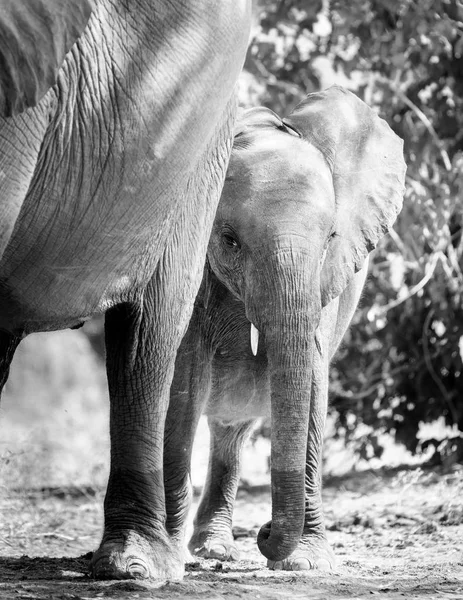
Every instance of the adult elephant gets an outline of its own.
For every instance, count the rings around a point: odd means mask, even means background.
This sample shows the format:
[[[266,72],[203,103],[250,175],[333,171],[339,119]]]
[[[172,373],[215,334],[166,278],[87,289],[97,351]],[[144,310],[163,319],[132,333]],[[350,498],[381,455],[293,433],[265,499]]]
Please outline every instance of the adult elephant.
[[[111,466],[105,505],[104,536],[91,565],[96,577],[120,578],[133,577],[180,578],[183,572],[183,553],[166,531],[162,455],[165,418],[176,351],[187,324],[200,282],[207,244],[231,149],[235,108],[233,89],[245,56],[250,9],[248,0],[124,0],[61,0],[2,0],[0,16],[0,384],[4,384],[15,348],[23,337],[32,332],[80,326],[91,315],[106,312],[107,368],[110,394]]]
[[[208,250],[208,258],[190,326],[178,352],[166,427],[165,470],[169,510],[168,527],[173,535],[182,538],[189,495],[188,475],[191,446],[200,413],[207,413],[211,427],[211,452],[208,477],[196,518],[189,550],[202,556],[229,559],[238,557],[231,530],[232,511],[239,475],[240,450],[256,417],[271,416],[271,464],[272,520],[259,532],[258,545],[272,568],[290,569],[331,568],[335,559],[326,539],[321,498],[321,453],[327,404],[329,363],[350,322],[365,280],[369,253],[394,222],[402,204],[405,172],[401,141],[381,118],[355,95],[337,86],[309,96],[283,121],[268,109],[250,109],[240,118],[231,159]]]

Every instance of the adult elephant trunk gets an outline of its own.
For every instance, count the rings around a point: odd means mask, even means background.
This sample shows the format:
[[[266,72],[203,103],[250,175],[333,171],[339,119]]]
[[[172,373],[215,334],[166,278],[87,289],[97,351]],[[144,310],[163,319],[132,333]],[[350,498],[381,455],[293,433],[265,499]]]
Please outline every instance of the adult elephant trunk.
[[[319,324],[321,307],[320,292],[320,258],[306,252],[291,250],[279,251],[270,267],[256,269],[263,277],[252,293],[254,310],[248,311],[253,322],[260,329],[265,341],[271,376],[271,404],[272,434],[271,464],[272,520],[261,528],[258,537],[258,546],[263,555],[273,561],[283,560],[294,551],[301,537],[304,521],[305,499],[304,488],[313,359],[315,339],[315,331]]]

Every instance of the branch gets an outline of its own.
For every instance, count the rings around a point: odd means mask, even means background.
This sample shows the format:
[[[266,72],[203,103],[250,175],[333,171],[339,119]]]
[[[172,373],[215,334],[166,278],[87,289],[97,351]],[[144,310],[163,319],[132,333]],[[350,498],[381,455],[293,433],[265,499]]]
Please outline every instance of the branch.
[[[436,268],[438,262],[441,258],[441,252],[439,252],[434,254],[430,263],[428,263],[427,273],[425,275],[416,285],[411,288],[407,294],[403,297],[390,302],[385,306],[378,309],[375,316],[382,316],[390,310],[400,305],[423,289],[432,277]]]
[[[442,143],[437,133],[429,119],[421,109],[407,97],[405,93],[399,89],[393,86],[389,79],[381,78],[387,83],[389,87],[402,101],[405,104],[410,108],[421,121],[428,131],[433,139],[439,151],[445,167],[448,172],[452,171],[452,167],[450,159],[447,152],[442,147]]]
[[[403,255],[405,256],[407,251],[406,247],[402,240],[396,231],[392,228],[391,230],[390,228],[389,234],[392,239],[402,254]]]

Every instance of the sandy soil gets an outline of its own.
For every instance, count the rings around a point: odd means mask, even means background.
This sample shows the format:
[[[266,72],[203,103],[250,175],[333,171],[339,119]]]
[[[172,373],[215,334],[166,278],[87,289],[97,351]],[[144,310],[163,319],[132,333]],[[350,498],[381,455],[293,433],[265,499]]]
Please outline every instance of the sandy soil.
[[[35,490],[20,489],[0,496],[0,599],[69,600],[139,598],[253,598],[272,599],[289,598],[328,599],[380,597],[389,600],[400,598],[463,598],[463,467],[455,467],[449,472],[439,472],[417,468],[367,472],[329,480],[325,487],[325,504],[329,538],[340,564],[334,573],[302,573],[272,572],[266,568],[265,560],[257,550],[255,539],[258,528],[270,515],[269,491],[266,486],[240,490],[236,509],[235,532],[242,560],[235,563],[222,563],[216,560],[189,562],[183,583],[107,582],[92,581],[86,574],[89,551],[97,547],[101,530],[103,493],[92,488],[59,488]]]

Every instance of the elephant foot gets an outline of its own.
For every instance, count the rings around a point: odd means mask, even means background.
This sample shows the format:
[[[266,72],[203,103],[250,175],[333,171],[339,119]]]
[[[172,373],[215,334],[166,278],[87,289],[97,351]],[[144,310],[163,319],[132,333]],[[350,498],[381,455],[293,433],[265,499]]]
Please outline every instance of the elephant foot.
[[[336,561],[334,553],[325,538],[316,538],[312,536],[308,536],[301,539],[295,551],[285,559],[280,561],[267,561],[268,568],[275,570],[300,571],[318,570],[325,571],[333,570],[336,566]]]
[[[166,580],[182,580],[184,572],[184,564],[181,550],[171,546],[168,542],[161,540],[150,542],[137,533],[131,532],[125,534],[118,539],[112,537],[107,540],[103,539],[99,549],[95,552],[90,565],[90,572],[93,577],[99,579],[143,579]]]
[[[231,532],[227,534],[223,533],[213,533],[206,531],[198,533],[194,533],[188,545],[190,552],[195,555],[204,558],[216,559],[226,561],[235,561],[239,560],[239,552],[234,542]]]

